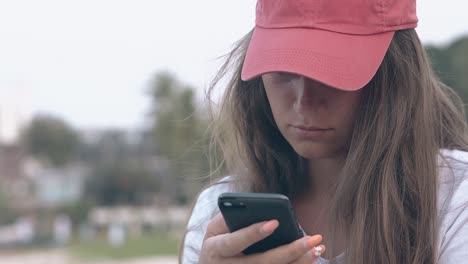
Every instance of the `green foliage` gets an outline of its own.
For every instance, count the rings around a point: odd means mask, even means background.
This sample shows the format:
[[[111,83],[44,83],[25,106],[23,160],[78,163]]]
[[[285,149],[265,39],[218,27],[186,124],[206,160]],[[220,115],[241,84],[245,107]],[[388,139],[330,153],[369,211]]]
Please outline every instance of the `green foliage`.
[[[93,205],[89,200],[85,199],[83,200],[74,202],[63,206],[57,209],[57,213],[62,213],[68,215],[71,219],[75,227],[80,223],[86,222],[88,219],[88,214],[89,210],[93,207]]]
[[[107,130],[102,133],[99,138],[96,142],[89,143],[85,143],[81,144],[80,153],[81,159],[89,164],[93,167],[104,166],[113,166],[117,165],[122,161],[127,159],[136,157],[137,155],[135,148],[135,146],[131,146],[126,140],[126,134],[124,131],[114,130]]]
[[[168,236],[156,233],[151,233],[135,239],[129,239],[122,247],[114,248],[106,240],[99,240],[83,242],[76,242],[68,249],[72,254],[80,259],[85,260],[112,259],[121,259],[119,260],[129,259],[146,256],[168,256],[177,254],[178,244],[179,242],[173,238]]]
[[[457,40],[445,47],[441,47],[429,46],[426,48],[432,60],[434,68],[440,77],[442,81],[454,89],[460,96],[466,105],[468,102],[468,36]]]
[[[98,141],[92,144],[83,144],[81,151],[82,159],[86,161],[91,167],[91,172],[85,184],[85,198],[88,202],[106,206],[111,206],[120,204],[135,205],[149,204],[156,194],[160,189],[160,184],[159,173],[151,169],[152,165],[147,163],[148,155],[142,152],[138,143],[130,143],[127,139],[126,133],[121,131],[110,130],[103,133]]]
[[[133,165],[123,161],[121,161],[112,166],[105,165],[100,167],[96,167],[86,183],[85,189],[86,191],[86,198],[92,200],[92,202],[102,206],[112,206],[121,204],[142,205],[150,203],[153,195],[158,191],[160,186],[158,178],[138,164]]]
[[[195,109],[193,99],[194,93],[192,87],[183,87],[171,76],[167,74],[159,74],[156,77],[152,92],[154,108],[154,117],[155,121],[154,128],[154,134],[161,154],[165,155],[171,159],[176,159],[199,138],[197,123],[198,120],[195,114]]]
[[[165,188],[166,194],[172,200],[184,203],[191,199],[204,183],[200,178],[209,174],[209,160],[206,156],[208,143],[210,136],[207,130],[209,122],[207,115],[195,107],[195,88],[182,84],[173,76],[168,73],[159,73],[154,78],[150,88],[150,93],[152,100],[152,114],[153,124],[152,131],[157,148],[158,154],[166,158],[169,162],[166,178],[167,188]]]
[[[14,223],[14,222],[18,216],[17,212],[12,208],[9,205],[9,200],[7,196],[5,194],[0,187],[0,226]]]
[[[79,145],[79,138],[76,132],[64,121],[56,117],[44,115],[40,115],[33,118],[33,120],[23,133],[22,138],[23,142],[30,153],[40,159],[45,160],[56,166],[63,166],[69,161],[76,157]]]

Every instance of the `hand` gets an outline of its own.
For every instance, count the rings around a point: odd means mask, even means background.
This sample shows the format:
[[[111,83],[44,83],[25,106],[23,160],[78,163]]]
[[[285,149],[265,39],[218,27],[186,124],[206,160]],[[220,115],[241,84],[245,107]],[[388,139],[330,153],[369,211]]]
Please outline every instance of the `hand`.
[[[317,235],[310,237],[303,237],[289,244],[278,247],[265,252],[247,255],[242,254],[242,251],[251,245],[263,239],[272,234],[279,224],[277,220],[257,223],[234,232],[230,233],[228,228],[221,214],[217,214],[209,224],[204,238],[199,260],[200,264],[224,263],[235,264],[252,264],[265,263],[278,264],[293,263],[297,264],[304,263],[316,263],[318,256],[316,256],[316,251],[324,252],[326,248],[322,245],[318,246],[322,239],[321,235]]]

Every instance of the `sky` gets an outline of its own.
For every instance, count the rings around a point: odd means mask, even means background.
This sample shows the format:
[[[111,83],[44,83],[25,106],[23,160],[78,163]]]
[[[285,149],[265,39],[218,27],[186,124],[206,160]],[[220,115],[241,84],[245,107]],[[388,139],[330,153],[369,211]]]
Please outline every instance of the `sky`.
[[[9,111],[22,120],[38,113],[49,113],[64,119],[74,126],[81,129],[121,128],[132,129],[146,125],[145,114],[149,112],[150,99],[147,93],[149,79],[159,71],[169,71],[182,81],[197,88],[200,97],[220,64],[218,57],[228,52],[234,42],[254,27],[254,14],[255,0],[82,0],[78,1],[56,0],[0,0],[0,120],[8,120],[1,114]],[[418,0],[419,24],[417,30],[424,44],[445,45],[457,37],[468,34],[468,1],[456,0]]]

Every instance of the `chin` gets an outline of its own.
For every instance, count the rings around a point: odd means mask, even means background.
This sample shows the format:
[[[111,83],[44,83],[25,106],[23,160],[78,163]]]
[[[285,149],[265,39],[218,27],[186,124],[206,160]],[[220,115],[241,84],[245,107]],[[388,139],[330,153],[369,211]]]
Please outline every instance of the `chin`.
[[[306,159],[321,159],[332,158],[337,156],[337,152],[335,148],[328,146],[310,146],[307,144],[303,144],[299,146],[293,146],[293,148],[298,155]]]

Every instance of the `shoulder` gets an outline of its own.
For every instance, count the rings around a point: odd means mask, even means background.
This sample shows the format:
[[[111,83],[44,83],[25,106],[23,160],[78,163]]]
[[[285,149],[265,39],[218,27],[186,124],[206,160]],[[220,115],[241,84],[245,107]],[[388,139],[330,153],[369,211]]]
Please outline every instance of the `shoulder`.
[[[439,208],[442,215],[461,206],[466,206],[468,199],[468,152],[456,150],[441,150],[439,157]]]
[[[200,223],[207,218],[210,219],[219,212],[217,205],[217,200],[219,195],[232,190],[232,176],[228,176],[211,185],[201,192],[197,199],[193,209],[192,214],[189,221],[188,226],[191,227],[195,226]]]
[[[211,220],[219,211],[217,204],[218,197],[221,193],[232,191],[233,189],[232,185],[233,177],[228,176],[211,185],[201,192],[196,201],[189,219],[183,244],[183,250],[182,263],[198,263],[199,255],[208,224]]]
[[[460,150],[456,150],[442,149],[439,153],[439,166],[443,168],[444,167],[449,167],[456,170],[460,171],[461,170],[467,170],[468,168],[468,152]]]
[[[439,160],[439,200],[441,208],[458,206],[467,202],[468,198],[468,152],[457,150],[447,150],[445,149],[440,151]]]
[[[439,235],[440,263],[448,263],[463,262],[468,256],[468,251],[466,247],[468,240],[468,152],[456,150],[441,150],[439,158],[439,215],[440,231]]]

